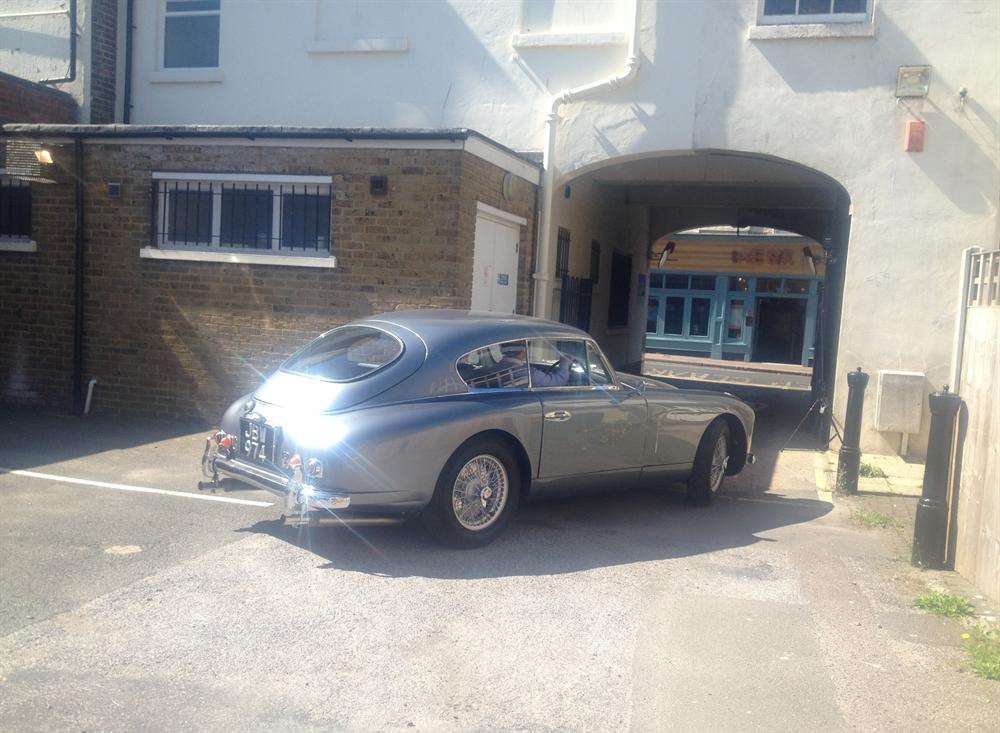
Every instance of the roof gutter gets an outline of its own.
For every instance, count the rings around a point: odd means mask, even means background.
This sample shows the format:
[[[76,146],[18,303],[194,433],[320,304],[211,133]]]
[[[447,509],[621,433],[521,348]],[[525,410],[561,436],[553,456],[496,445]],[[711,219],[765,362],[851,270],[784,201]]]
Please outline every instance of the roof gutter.
[[[69,0],[69,7],[68,11],[70,31],[69,36],[69,50],[70,54],[68,71],[66,76],[60,78],[44,79],[38,82],[44,84],[52,84],[72,82],[75,81],[77,74],[77,50],[78,46],[77,5],[77,0]],[[38,14],[49,14],[47,13],[35,13]],[[63,10],[57,13],[62,14]]]
[[[125,33],[123,53],[125,57],[123,73],[124,77],[123,94],[122,123],[127,124],[131,123],[132,101],[133,66],[134,18],[134,0],[126,0],[126,12],[124,33]]]
[[[533,314],[540,317],[548,317],[551,311],[553,290],[552,286],[554,262],[552,249],[553,235],[552,213],[556,180],[554,165],[559,109],[562,105],[599,92],[618,89],[630,83],[637,75],[640,64],[637,48],[640,14],[639,7],[641,0],[632,0],[632,27],[629,32],[625,68],[622,72],[587,84],[563,90],[552,97],[546,121],[546,142],[543,159],[542,192],[542,203],[540,221],[540,239],[537,252],[539,256],[533,276],[535,280]]]

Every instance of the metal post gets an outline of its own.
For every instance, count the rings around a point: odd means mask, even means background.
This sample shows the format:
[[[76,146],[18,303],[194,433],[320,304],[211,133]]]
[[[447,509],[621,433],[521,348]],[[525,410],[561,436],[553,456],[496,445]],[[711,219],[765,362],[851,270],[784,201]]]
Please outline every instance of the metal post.
[[[856,494],[861,457],[860,444],[861,424],[865,390],[870,376],[859,367],[853,372],[847,374],[848,396],[844,427],[843,441],[839,453],[838,467],[836,481],[836,492],[842,494]]]
[[[956,418],[962,400],[945,386],[943,391],[932,393],[929,398],[931,420],[927,453],[921,498],[917,505],[912,553],[912,564],[927,569],[941,569],[945,567],[946,542],[948,519],[948,492]]]

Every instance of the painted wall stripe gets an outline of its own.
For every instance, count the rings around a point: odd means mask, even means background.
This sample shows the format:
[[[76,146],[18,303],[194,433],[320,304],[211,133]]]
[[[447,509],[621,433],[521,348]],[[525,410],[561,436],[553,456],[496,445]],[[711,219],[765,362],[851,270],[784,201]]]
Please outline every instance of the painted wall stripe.
[[[148,487],[142,487],[77,478],[56,475],[24,470],[13,470],[0,468],[0,472],[27,477],[58,482],[140,493],[157,494],[200,500],[263,507],[273,506],[273,502],[260,501],[189,492],[167,490]]]

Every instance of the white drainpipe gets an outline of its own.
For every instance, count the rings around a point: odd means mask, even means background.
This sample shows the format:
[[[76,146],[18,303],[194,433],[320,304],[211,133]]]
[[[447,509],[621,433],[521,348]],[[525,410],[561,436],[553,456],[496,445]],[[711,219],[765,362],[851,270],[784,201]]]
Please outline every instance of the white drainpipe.
[[[584,85],[564,90],[552,97],[546,121],[547,137],[543,160],[542,201],[539,232],[538,257],[535,267],[534,315],[548,318],[553,289],[551,285],[554,275],[554,264],[552,256],[552,215],[555,181],[554,164],[557,128],[559,117],[558,110],[561,105],[596,92],[616,89],[629,83],[636,77],[640,64],[636,50],[640,16],[639,7],[641,0],[633,0],[632,7],[633,24],[629,33],[625,69],[621,73]]]

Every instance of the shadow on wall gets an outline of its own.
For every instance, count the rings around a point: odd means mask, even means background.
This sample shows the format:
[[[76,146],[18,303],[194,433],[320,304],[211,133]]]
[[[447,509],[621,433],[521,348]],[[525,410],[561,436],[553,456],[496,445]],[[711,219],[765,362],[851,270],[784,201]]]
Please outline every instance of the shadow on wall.
[[[974,97],[997,92],[987,89],[970,90],[970,95],[963,105],[956,89],[932,69],[931,92],[927,99],[899,100],[894,111],[871,121],[890,133],[892,143],[902,145],[903,124],[906,119],[918,119],[927,122],[926,152],[906,155],[956,207],[969,214],[982,215],[992,212],[996,202],[976,184],[985,178],[996,179],[997,121]],[[929,63],[928,59],[880,5],[875,4],[877,37],[873,38],[845,38],[819,44],[815,39],[792,39],[751,41],[792,92],[802,95],[802,104],[811,104],[809,95],[826,92],[850,92],[876,86],[884,89],[887,104],[892,100],[899,65],[920,65]],[[824,49],[828,63],[816,63],[818,47]],[[786,104],[795,105],[795,96],[786,98]]]

